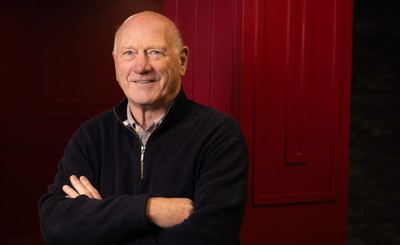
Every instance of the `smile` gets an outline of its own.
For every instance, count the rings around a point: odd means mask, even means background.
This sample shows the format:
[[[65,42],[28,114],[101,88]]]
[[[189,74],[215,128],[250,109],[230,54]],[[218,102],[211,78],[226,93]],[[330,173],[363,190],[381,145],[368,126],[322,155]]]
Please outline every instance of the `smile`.
[[[137,80],[135,81],[134,82],[134,83],[138,83],[142,84],[154,82],[154,80]]]

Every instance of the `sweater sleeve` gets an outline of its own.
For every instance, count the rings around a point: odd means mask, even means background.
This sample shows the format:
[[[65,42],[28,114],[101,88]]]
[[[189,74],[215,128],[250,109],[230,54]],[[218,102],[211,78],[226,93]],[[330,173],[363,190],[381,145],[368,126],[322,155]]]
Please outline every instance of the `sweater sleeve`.
[[[143,233],[150,231],[153,227],[148,222],[145,215],[148,195],[126,195],[112,196],[108,197],[103,200],[91,199],[84,195],[79,196],[74,199],[66,198],[65,194],[62,190],[62,186],[66,184],[72,186],[68,178],[73,174],[79,176],[83,175],[87,177],[96,188],[100,188],[96,184],[96,171],[99,171],[92,165],[96,160],[88,139],[83,130],[78,130],[71,139],[65,150],[64,155],[59,164],[59,170],[56,175],[54,183],[48,187],[48,192],[41,197],[39,201],[39,212],[42,235],[48,244],[112,244],[135,237],[139,237]]]
[[[74,199],[69,199],[49,194],[42,198],[40,211],[41,219],[41,227],[43,236],[48,244],[110,244],[132,238],[151,229],[145,218],[145,207],[147,200],[147,196],[118,196],[99,201],[85,196],[80,196]]]

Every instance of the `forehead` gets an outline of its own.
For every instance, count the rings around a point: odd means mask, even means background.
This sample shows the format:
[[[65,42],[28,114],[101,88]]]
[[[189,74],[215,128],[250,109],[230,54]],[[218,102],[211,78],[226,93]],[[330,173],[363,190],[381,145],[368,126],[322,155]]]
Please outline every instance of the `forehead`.
[[[159,22],[143,21],[133,21],[129,23],[125,23],[121,27],[117,34],[117,45],[125,47],[126,46],[138,46],[136,45],[146,46],[150,45],[151,46],[155,45],[160,46],[166,46],[172,42],[170,35],[168,35],[168,26],[163,23]]]

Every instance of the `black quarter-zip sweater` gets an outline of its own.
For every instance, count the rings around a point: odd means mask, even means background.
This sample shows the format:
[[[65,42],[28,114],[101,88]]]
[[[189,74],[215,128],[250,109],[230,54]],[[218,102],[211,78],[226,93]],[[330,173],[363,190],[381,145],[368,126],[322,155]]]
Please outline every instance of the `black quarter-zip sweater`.
[[[238,124],[225,114],[187,99],[181,90],[161,125],[150,135],[143,157],[143,171],[141,171],[141,144],[135,132],[122,124],[126,119],[127,99],[124,100],[112,110],[103,113],[83,124],[71,138],[59,163],[59,170],[53,183],[39,201],[39,209],[42,235],[49,244],[133,244],[188,245],[193,244],[210,245],[239,244],[238,236],[247,201],[247,180],[248,158],[246,145]],[[167,229],[158,228],[146,220],[146,204],[149,196],[158,197],[184,197],[192,199],[195,204],[195,212],[182,223]],[[86,176],[100,193],[104,200],[91,199],[86,196],[80,196],[74,199],[67,199],[62,189],[63,184],[71,185],[68,178],[72,175]]]

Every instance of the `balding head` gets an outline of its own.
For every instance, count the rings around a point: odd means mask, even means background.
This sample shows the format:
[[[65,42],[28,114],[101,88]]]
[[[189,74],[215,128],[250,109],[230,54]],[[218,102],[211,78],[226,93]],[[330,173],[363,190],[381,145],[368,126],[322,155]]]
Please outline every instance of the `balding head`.
[[[121,25],[116,34],[113,55],[116,73],[116,78],[128,99],[132,114],[138,111],[165,111],[167,106],[172,102],[179,92],[181,87],[181,78],[185,73],[188,61],[189,50],[188,47],[182,45],[179,32],[174,23],[166,17],[158,13],[145,11],[131,16]]]
[[[172,46],[174,51],[178,53],[183,45],[180,32],[175,23],[165,16],[161,14],[155,12],[149,11],[145,11],[129,16],[118,29],[115,35],[113,52],[115,53],[117,48],[117,42],[119,41],[120,33],[128,28],[132,28],[136,25],[141,25],[146,26],[155,24],[160,25],[161,30],[164,30],[166,36]]]

